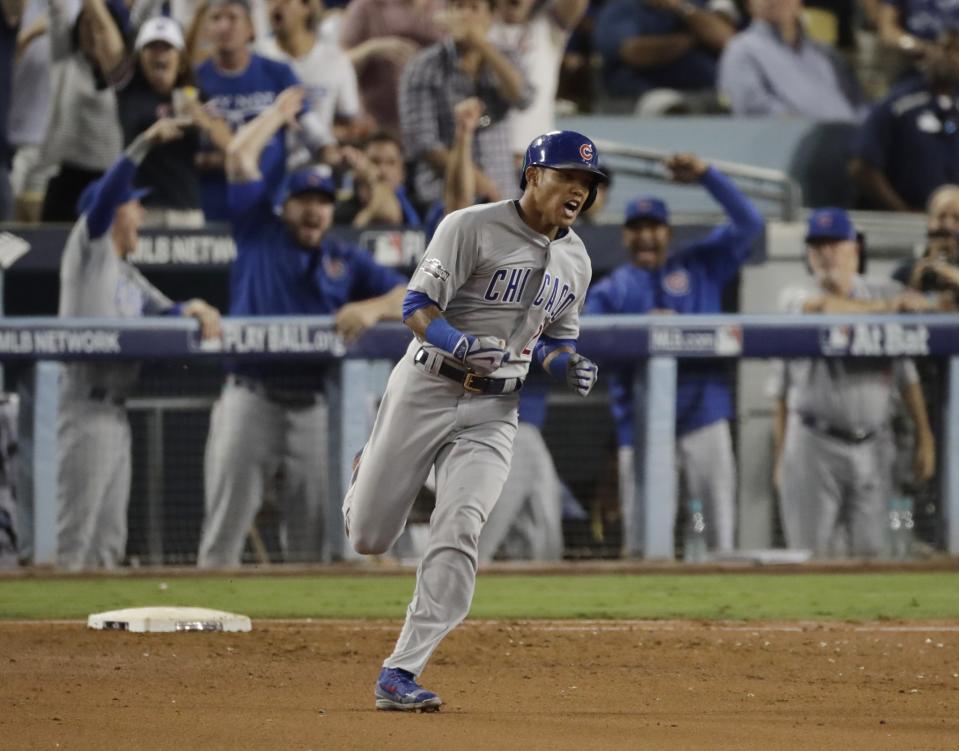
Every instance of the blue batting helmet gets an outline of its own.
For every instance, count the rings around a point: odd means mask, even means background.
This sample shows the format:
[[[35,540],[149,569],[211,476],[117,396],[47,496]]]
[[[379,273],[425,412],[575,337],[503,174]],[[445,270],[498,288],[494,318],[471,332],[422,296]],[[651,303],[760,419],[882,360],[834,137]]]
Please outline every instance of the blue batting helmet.
[[[526,169],[530,166],[539,166],[553,169],[568,170],[580,170],[592,173],[595,179],[582,209],[587,211],[595,199],[597,184],[607,182],[607,176],[600,168],[598,150],[591,139],[574,131],[565,130],[548,132],[536,138],[527,149],[520,179],[520,189],[526,189]]]

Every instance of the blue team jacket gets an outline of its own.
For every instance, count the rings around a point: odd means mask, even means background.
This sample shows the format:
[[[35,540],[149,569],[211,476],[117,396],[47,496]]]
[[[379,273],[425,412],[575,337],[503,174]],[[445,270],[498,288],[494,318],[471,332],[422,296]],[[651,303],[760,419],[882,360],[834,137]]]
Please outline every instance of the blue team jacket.
[[[764,220],[753,204],[725,175],[710,167],[702,179],[702,184],[726,212],[729,222],[716,228],[704,238],[672,253],[663,266],[652,272],[638,268],[630,262],[617,267],[612,273],[591,287],[584,309],[586,314],[643,314],[654,308],[664,308],[685,314],[713,314],[721,312],[721,299],[724,286],[735,277],[749,255],[753,243],[763,230]],[[717,362],[681,360],[678,371],[676,416],[676,431],[679,436],[733,415],[732,395],[727,366]],[[615,421],[619,445],[633,445],[633,368],[607,370],[606,379],[610,389],[612,414]]]

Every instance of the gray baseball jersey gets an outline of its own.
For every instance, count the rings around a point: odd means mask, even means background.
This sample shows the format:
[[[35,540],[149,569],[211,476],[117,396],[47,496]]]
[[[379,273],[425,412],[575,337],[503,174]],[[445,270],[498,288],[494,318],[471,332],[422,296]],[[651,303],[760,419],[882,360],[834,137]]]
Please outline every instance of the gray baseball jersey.
[[[71,569],[118,565],[126,551],[126,516],[130,484],[130,429],[122,402],[137,379],[138,365],[121,363],[71,363],[63,366],[58,421],[58,559],[61,566]],[[85,215],[74,225],[61,259],[59,316],[128,317],[162,313],[174,304],[152,285],[132,265],[119,257],[109,232],[98,238],[90,239]]]
[[[170,309],[174,303],[145,279],[133,265],[118,255],[109,231],[100,237],[90,239],[85,215],[76,222],[68,238],[61,261],[58,315],[62,317],[137,317],[145,315],[158,315]],[[83,398],[93,388],[101,389],[112,396],[124,397],[137,378],[138,365],[123,363],[76,363],[65,366],[64,379],[77,390],[70,392]]]
[[[785,536],[790,547],[811,549],[818,555],[849,553],[856,555],[877,555],[881,550],[889,485],[880,434],[887,427],[894,388],[919,381],[914,362],[906,359],[891,360],[822,358],[791,361],[779,364],[771,387],[775,396],[787,399],[788,419],[783,450],[780,501]],[[902,291],[902,286],[892,280],[855,277],[852,298],[865,300],[891,298]],[[797,313],[813,291],[791,289],[784,296],[784,308]]]
[[[591,276],[591,265],[582,242],[573,230],[552,243],[531,229],[520,217],[517,202],[509,200],[468,208],[450,215],[440,224],[423,260],[411,280],[409,289],[424,293],[438,305],[451,325],[469,334],[494,336],[506,340],[510,358],[492,377],[524,377],[528,370],[534,345],[542,334],[561,339],[576,339],[579,331],[579,317]]]
[[[508,474],[517,424],[517,393],[490,395],[465,391],[462,385],[437,373],[445,353],[415,339],[392,373],[372,430],[344,502],[344,519],[348,536],[358,553],[384,553],[402,533],[411,505],[434,464],[436,471],[436,506],[431,519],[429,542],[417,575],[416,590],[393,654],[383,664],[419,675],[441,639],[467,615],[474,589],[480,532],[502,490]],[[443,311],[451,324],[466,333],[504,338],[512,358],[492,375],[497,378],[524,377],[528,370],[533,347],[541,334],[572,340],[579,334],[579,315],[592,272],[582,240],[571,230],[553,242],[526,226],[514,202],[506,201],[453,212],[442,222],[408,288],[428,295]],[[413,361],[421,347],[430,354],[422,364]]]
[[[875,431],[886,425],[890,414],[890,396],[894,387],[918,382],[918,374],[913,361],[906,359],[879,361],[868,359],[797,359],[778,363],[773,388],[774,395],[786,398],[790,411],[816,418],[847,431]],[[862,300],[893,298],[905,289],[895,280],[857,276],[854,280],[852,298]],[[783,293],[783,307],[786,312],[801,313],[804,302],[816,292],[807,288],[793,288]]]

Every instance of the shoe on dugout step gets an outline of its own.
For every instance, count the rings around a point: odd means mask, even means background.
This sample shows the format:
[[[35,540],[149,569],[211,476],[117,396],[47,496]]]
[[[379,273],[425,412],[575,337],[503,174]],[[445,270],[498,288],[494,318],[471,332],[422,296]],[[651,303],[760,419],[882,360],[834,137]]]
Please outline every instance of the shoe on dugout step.
[[[402,669],[384,667],[381,672],[375,688],[376,708],[380,710],[413,711],[431,712],[438,711],[443,701],[434,693],[427,690],[418,685],[412,673]]]

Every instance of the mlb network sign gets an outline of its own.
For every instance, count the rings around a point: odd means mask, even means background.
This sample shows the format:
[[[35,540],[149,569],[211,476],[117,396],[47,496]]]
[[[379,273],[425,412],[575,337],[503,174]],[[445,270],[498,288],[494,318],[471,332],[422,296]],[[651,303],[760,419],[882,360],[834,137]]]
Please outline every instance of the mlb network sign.
[[[655,326],[650,329],[649,350],[651,355],[724,356],[739,356],[742,352],[743,335],[741,327],[734,325],[702,327]]]
[[[857,324],[836,325],[824,328],[820,332],[820,342],[823,355],[843,355],[867,357],[878,357],[920,356],[929,354],[929,331],[926,326],[919,324],[902,324],[898,323],[872,324]]]

